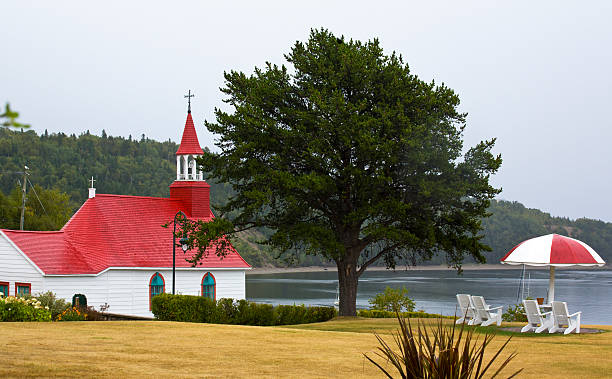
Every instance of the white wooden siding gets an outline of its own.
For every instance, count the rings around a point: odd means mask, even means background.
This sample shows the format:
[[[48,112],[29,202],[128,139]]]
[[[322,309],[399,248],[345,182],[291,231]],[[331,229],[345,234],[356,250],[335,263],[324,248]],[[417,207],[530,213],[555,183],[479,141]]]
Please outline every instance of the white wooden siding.
[[[15,296],[15,282],[31,283],[31,293],[37,293],[43,291],[43,278],[41,274],[9,241],[4,234],[0,230],[0,282],[9,282],[9,296]]]
[[[149,308],[149,282],[156,271],[164,277],[166,293],[172,293],[172,270],[111,269],[97,276],[45,276],[45,288],[54,292],[60,297],[70,301],[75,293],[81,293],[86,295],[88,304],[98,309],[103,303],[111,305],[107,312],[121,314],[154,317]],[[216,278],[216,299],[223,298],[245,299],[245,270],[209,270],[195,269],[193,270],[176,270],[176,294],[195,295],[201,295],[201,280],[208,271]]]
[[[149,282],[156,271],[164,277],[166,293],[172,293],[172,269],[163,270],[122,268],[112,268],[98,275],[43,276],[35,266],[25,258],[0,230],[0,282],[9,282],[9,291],[11,296],[15,296],[15,282],[30,283],[32,294],[48,291],[52,291],[59,297],[71,302],[73,295],[78,293],[86,295],[88,304],[99,310],[101,305],[106,303],[110,305],[109,312],[119,314],[153,317],[149,309]],[[205,274],[209,272],[214,276],[216,283],[216,299],[225,298],[244,299],[246,295],[245,288],[245,270],[221,270],[196,268],[198,269],[177,269],[176,274],[176,294],[201,295],[201,283]]]

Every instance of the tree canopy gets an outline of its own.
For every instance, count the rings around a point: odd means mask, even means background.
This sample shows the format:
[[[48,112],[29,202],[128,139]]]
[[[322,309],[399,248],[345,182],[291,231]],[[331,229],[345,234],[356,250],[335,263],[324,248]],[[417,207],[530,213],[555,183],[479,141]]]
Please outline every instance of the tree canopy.
[[[341,315],[354,315],[358,277],[372,264],[381,259],[391,268],[402,258],[412,262],[429,259],[438,252],[443,253],[448,264],[459,267],[465,255],[483,262],[482,252],[489,248],[481,242],[481,218],[485,216],[489,201],[498,191],[489,184],[489,178],[500,166],[502,157],[491,154],[494,140],[480,142],[462,155],[466,114],[458,112],[459,98],[449,87],[420,80],[398,54],[385,55],[377,39],[364,43],[335,36],[327,30],[312,30],[308,42],[297,42],[286,56],[291,68],[268,63],[250,75],[234,71],[225,73],[224,99],[233,109],[232,114],[217,108],[215,123],[206,122],[208,130],[220,136],[217,145],[222,151],[205,155],[199,162],[215,181],[232,185],[233,194],[225,204],[218,207],[222,216],[209,223],[197,223],[187,227],[191,243],[202,250],[221,236],[256,227],[268,227],[272,232],[267,242],[286,254],[304,252],[334,261],[338,267]]]
[[[62,228],[72,215],[72,206],[68,195],[55,189],[45,189],[38,185],[29,188],[26,200],[24,230],[41,230],[45,231],[58,230]],[[22,194],[20,188],[16,187],[7,197],[0,191],[0,228],[18,230],[20,225],[20,210],[22,202],[21,198]]]

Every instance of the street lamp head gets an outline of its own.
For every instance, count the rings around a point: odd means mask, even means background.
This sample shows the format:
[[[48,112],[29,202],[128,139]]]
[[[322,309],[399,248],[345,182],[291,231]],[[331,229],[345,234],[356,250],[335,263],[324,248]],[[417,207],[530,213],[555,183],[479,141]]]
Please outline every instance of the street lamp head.
[[[181,247],[184,253],[185,252],[189,249],[188,242],[189,242],[187,238],[184,237],[180,239],[179,242],[181,245]]]

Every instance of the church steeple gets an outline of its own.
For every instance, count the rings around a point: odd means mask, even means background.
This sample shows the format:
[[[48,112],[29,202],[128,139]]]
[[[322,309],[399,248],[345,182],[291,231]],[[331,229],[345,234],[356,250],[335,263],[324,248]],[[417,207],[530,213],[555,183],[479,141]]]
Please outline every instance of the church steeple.
[[[184,206],[184,210],[189,217],[207,218],[211,216],[210,205],[210,186],[204,179],[202,170],[196,163],[196,158],[201,157],[204,153],[200,146],[191,113],[190,99],[194,96],[190,92],[185,97],[189,99],[187,116],[180,145],[176,153],[177,175],[176,179],[170,186],[170,198],[181,200]]]
[[[177,180],[203,180],[202,172],[196,165],[195,158],[203,155],[204,153],[200,146],[191,113],[190,101],[193,96],[189,90],[189,95],[184,95],[189,98],[188,107],[188,113],[180,145],[176,153],[177,159]]]

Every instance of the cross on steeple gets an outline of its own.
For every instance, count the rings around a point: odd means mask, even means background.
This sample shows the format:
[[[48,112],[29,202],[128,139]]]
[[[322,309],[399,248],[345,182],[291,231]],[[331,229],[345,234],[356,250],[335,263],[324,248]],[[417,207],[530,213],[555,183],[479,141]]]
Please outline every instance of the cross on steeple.
[[[189,90],[188,95],[184,95],[185,98],[188,98],[188,113],[191,113],[190,103],[191,97],[193,97],[196,95],[192,94],[191,95],[191,90]]]
[[[93,176],[92,176],[90,180],[91,184],[91,187],[89,188],[94,188],[94,182],[96,181]]]

